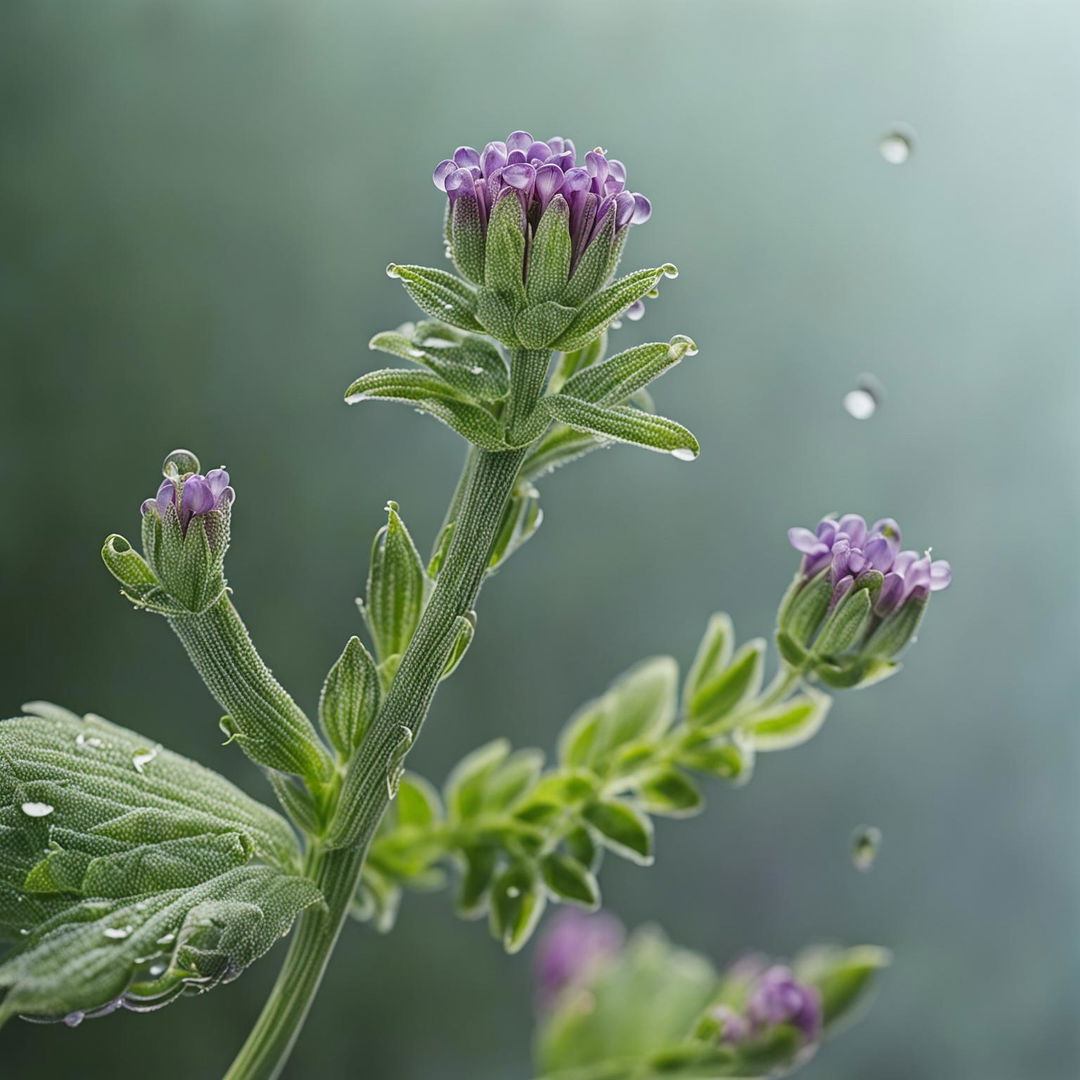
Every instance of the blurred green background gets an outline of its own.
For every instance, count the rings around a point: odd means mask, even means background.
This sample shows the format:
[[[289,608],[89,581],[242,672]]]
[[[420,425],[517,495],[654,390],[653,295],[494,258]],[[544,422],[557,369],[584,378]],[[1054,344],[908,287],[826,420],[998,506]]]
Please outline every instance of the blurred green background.
[[[0,18],[0,321],[0,474],[6,511],[0,537],[0,712],[41,696],[133,726],[270,797],[239,752],[220,749],[216,710],[162,623],[123,604],[97,557],[106,532],[137,533],[138,501],[155,491],[162,454],[179,444],[231,469],[239,493],[229,579],[266,658],[304,703],[313,703],[324,672],[358,622],[353,603],[386,499],[395,498],[423,546],[437,527],[462,454],[455,435],[399,406],[343,406],[344,385],[376,362],[365,341],[413,314],[404,292],[382,273],[387,261],[440,263],[442,197],[431,186],[430,168],[460,143],[480,144],[518,127],[608,147],[656,206],[652,222],[634,232],[627,267],[675,260],[683,272],[615,344],[690,332],[702,350],[657,389],[658,407],[694,428],[705,450],[696,464],[618,447],[548,478],[544,529],[487,588],[469,661],[443,690],[412,766],[438,779],[461,752],[498,733],[545,747],[573,708],[642,655],[669,650],[687,662],[710,611],[726,607],[745,637],[767,632],[794,563],[783,530],[833,510],[899,517],[909,543],[953,560],[957,581],[940,597],[901,678],[841,699],[819,739],[766,761],[747,790],[712,788],[702,818],[660,826],[656,868],[605,867],[606,900],[630,924],[657,919],[680,941],[724,961],[748,945],[783,954],[808,940],[875,941],[897,951],[872,1015],[804,1071],[809,1080],[1072,1079],[1080,1071],[1076,667],[1077,410],[1080,9],[1065,0],[818,0],[549,0],[545,3],[322,0],[7,0]],[[527,1080],[532,1002],[528,957],[504,958],[481,926],[456,922],[446,895],[410,898],[394,935],[349,929],[288,1075],[416,1080]],[[0,1036],[4,1078],[213,1077],[224,1068],[258,1010],[281,950],[234,985],[151,1016],[121,1015],[72,1030],[15,1024]],[[885,842],[872,874],[852,869],[848,838],[862,821],[882,827]],[[859,423],[840,404],[865,371],[886,387],[878,415]],[[898,121],[918,133],[909,163],[887,165],[877,144]]]

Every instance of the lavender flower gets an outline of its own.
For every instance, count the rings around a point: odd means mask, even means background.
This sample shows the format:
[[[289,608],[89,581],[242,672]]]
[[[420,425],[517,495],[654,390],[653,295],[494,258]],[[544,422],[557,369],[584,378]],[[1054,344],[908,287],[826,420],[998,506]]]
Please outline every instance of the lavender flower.
[[[185,533],[192,517],[204,515],[232,503],[235,497],[235,490],[229,485],[230,475],[223,467],[209,471],[205,476],[198,473],[189,474],[181,478],[166,478],[162,482],[155,497],[144,501],[141,506],[141,512],[144,516],[153,511],[163,519],[170,506],[177,509],[182,529]]]
[[[930,560],[929,553],[920,558],[916,551],[900,551],[901,531],[896,521],[890,518],[880,519],[868,528],[864,518],[849,513],[838,520],[832,517],[823,518],[815,531],[799,527],[790,529],[788,535],[792,546],[803,554],[802,573],[807,578],[814,577],[827,567],[833,588],[829,607],[833,608],[862,580],[875,571],[883,576],[875,607],[875,614],[883,616],[895,611],[913,594],[925,598],[930,592],[946,588],[951,581],[951,566],[946,560]]]
[[[620,922],[612,916],[603,913],[590,915],[569,907],[559,911],[549,924],[539,942],[535,956],[535,966],[542,1008],[548,1008],[566,987],[582,980],[600,963],[617,955],[624,939],[624,931]]]
[[[747,1002],[746,1015],[753,1028],[757,1030],[781,1024],[789,1024],[799,1030],[808,1042],[816,1042],[821,1033],[823,1017],[820,991],[815,987],[799,982],[788,967],[777,965],[765,971],[760,977]]]

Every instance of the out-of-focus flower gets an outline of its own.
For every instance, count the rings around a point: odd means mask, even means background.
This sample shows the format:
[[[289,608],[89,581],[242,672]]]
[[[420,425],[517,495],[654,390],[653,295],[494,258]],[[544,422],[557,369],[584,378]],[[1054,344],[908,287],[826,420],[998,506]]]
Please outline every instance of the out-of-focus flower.
[[[556,914],[539,940],[535,956],[535,968],[541,1005],[547,1008],[567,986],[580,982],[606,960],[614,958],[621,949],[625,935],[623,926],[616,918],[605,913],[587,914],[572,908],[564,908]]]

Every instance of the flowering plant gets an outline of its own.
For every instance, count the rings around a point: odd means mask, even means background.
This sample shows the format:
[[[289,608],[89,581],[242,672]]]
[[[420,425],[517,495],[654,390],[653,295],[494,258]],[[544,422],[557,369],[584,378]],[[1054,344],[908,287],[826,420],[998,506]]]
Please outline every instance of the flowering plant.
[[[760,637],[738,646],[730,618],[713,614],[685,680],[673,658],[658,655],[636,664],[567,721],[552,761],[500,738],[466,755],[439,789],[405,767],[438,686],[461,662],[477,629],[476,602],[483,581],[534,535],[542,520],[537,485],[555,469],[615,441],[692,460],[700,446],[687,428],[654,412],[646,386],[697,350],[685,335],[607,355],[608,331],[640,313],[671,264],[615,277],[628,232],[651,215],[649,199],[626,190],[626,167],[597,148],[579,160],[571,141],[516,132],[479,150],[463,146],[434,169],[435,185],[448,196],[445,239],[457,273],[413,265],[389,267],[428,318],[375,336],[372,347],[417,365],[367,372],[347,388],[346,401],[401,400],[445,423],[469,443],[465,468],[429,557],[423,560],[395,502],[374,541],[361,609],[369,640],[352,636],[326,675],[314,722],[264,664],[235,606],[224,571],[236,494],[224,467],[203,473],[196,455],[181,449],[166,456],[160,487],[141,507],[141,553],[119,534],[106,539],[102,558],[134,607],[164,617],[222,711],[221,730],[264,772],[285,816],[244,794],[211,770],[98,717],[35,701],[0,726],[0,938],[11,946],[0,964],[0,1023],[16,1016],[75,1024],[119,1009],[150,1010],[234,979],[284,935],[293,934],[276,987],[227,1076],[236,1080],[280,1075],[349,915],[389,932],[406,891],[455,881],[457,911],[465,918],[486,916],[494,938],[512,953],[526,945],[549,903],[571,905],[541,946],[537,1071],[553,1080],[773,1075],[800,1066],[860,999],[887,956],[873,947],[812,950],[789,965],[744,960],[720,976],[705,959],[674,948],[656,931],[639,932],[624,946],[618,924],[600,914],[599,870],[605,851],[644,866],[653,861],[654,816],[686,817],[704,809],[703,781],[748,782],[759,754],[797,747],[822,727],[835,689],[868,686],[894,673],[934,591],[949,584],[949,564],[901,550],[897,523],[849,515],[789,534],[803,559],[778,613],[776,670],[766,686],[767,645]]]

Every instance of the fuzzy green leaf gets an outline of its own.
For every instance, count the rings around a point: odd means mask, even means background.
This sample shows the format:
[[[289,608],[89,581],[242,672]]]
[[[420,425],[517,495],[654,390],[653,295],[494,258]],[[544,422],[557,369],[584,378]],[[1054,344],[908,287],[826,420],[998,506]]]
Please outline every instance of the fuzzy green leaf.
[[[387,276],[400,279],[406,290],[420,308],[434,318],[471,332],[479,332],[483,330],[475,315],[477,302],[475,290],[454,275],[442,270],[411,265],[390,264],[387,268]]]
[[[681,460],[694,460],[700,451],[699,443],[690,431],[674,421],[627,406],[602,406],[561,393],[543,398],[540,403],[549,417],[570,427],[605,439],[629,443],[652,450],[670,453]]]
[[[511,865],[499,875],[493,885],[490,912],[491,931],[494,937],[501,942],[508,953],[513,954],[519,951],[527,942],[542,915],[546,902],[546,897],[535,868],[528,862],[518,862]]]
[[[701,683],[688,702],[688,717],[694,725],[707,725],[727,716],[743,702],[755,695],[760,688],[764,663],[765,643],[763,639],[754,639],[740,648],[729,665],[716,676]]]
[[[831,705],[831,699],[828,695],[813,691],[807,691],[778,706],[754,714],[748,726],[748,731],[756,749],[763,752],[793,748],[812,738],[821,728]]]
[[[696,346],[690,338],[678,334],[667,343],[648,343],[615,355],[601,363],[585,368],[569,378],[562,389],[563,393],[582,400],[602,405],[617,405],[626,401],[648,384],[681,361],[684,356],[696,353]]]
[[[482,401],[498,401],[505,397],[509,388],[508,372],[504,360],[496,347],[479,336],[464,336],[458,343],[436,338],[421,341],[402,332],[377,333],[368,344],[370,348],[410,360],[427,368],[467,398]]]
[[[380,661],[404,652],[419,621],[425,598],[426,576],[418,551],[398,512],[397,504],[391,502],[388,506],[388,523],[377,532],[373,545],[368,576],[365,614]]]
[[[554,899],[572,903],[590,910],[596,910],[600,904],[600,892],[596,879],[587,867],[568,855],[555,852],[545,856],[541,862],[541,870],[545,886]]]
[[[607,799],[585,806],[584,813],[585,820],[600,833],[604,844],[615,853],[640,865],[650,865],[653,861],[652,847],[653,841],[653,827],[648,817],[626,802],[614,799]]]
[[[374,661],[358,637],[353,636],[328,674],[321,693],[319,705],[319,716],[322,729],[333,746],[346,757],[350,757],[359,746],[378,709],[380,697],[380,686],[378,672]]]

